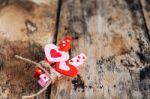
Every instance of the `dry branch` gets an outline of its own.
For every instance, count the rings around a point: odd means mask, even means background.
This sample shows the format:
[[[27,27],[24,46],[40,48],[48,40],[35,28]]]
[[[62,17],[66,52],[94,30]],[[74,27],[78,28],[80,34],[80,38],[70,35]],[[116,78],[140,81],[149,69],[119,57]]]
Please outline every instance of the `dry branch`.
[[[35,62],[26,58],[16,55],[14,56],[19,59],[27,62],[35,65],[46,73],[51,80],[49,80],[46,86],[41,89],[41,90],[34,94],[27,96],[22,96],[22,99],[25,99],[35,97],[39,95],[46,90],[49,85],[54,82],[55,79],[54,76],[50,76],[50,73],[48,73],[48,71],[41,66],[41,64]],[[52,69],[49,65],[50,72],[52,70]]]

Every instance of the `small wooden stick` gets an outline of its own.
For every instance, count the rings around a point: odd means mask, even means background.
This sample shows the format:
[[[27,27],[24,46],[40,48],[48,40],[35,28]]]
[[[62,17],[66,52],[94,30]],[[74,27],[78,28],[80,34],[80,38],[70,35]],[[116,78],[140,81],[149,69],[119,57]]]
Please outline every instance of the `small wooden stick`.
[[[15,57],[19,59],[33,64],[37,65],[39,64],[33,61],[23,57],[18,55],[15,55]]]
[[[47,74],[49,78],[51,78],[49,73],[48,72],[47,70],[43,68],[40,64],[26,58],[20,57],[22,56],[15,55],[15,57],[24,61],[34,64],[41,69]],[[36,93],[32,95],[26,96],[22,96],[22,99],[32,98],[33,97],[37,96],[46,90],[47,88],[51,83],[51,81],[49,80],[46,86]],[[52,80],[53,79],[51,79],[51,80]]]
[[[34,64],[41,69],[49,76],[50,74],[46,71],[48,70],[46,70],[38,63],[28,59],[17,55],[15,55],[15,57],[24,61]]]

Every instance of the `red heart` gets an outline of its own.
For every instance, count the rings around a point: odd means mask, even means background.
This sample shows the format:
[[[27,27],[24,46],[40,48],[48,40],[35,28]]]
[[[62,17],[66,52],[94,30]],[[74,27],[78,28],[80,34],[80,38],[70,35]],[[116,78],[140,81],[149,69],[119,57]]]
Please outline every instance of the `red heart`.
[[[55,49],[51,49],[50,54],[52,55],[50,56],[56,58],[61,57],[61,53],[57,52]]]
[[[60,62],[56,62],[55,70],[60,73],[67,76],[74,77],[77,73],[77,68],[70,64],[69,65],[69,61],[64,62],[66,63],[66,66],[68,66],[69,70],[65,70],[60,68]]]
[[[67,36],[62,40],[64,41],[62,41],[58,44],[60,52],[61,51],[63,51],[67,52],[71,47],[71,43],[72,39],[68,36]],[[65,45],[64,47],[64,43],[65,41]]]
[[[68,43],[66,46],[62,46],[64,45],[62,44],[57,45],[59,46],[59,50],[62,51],[63,51],[67,52],[71,47]]]

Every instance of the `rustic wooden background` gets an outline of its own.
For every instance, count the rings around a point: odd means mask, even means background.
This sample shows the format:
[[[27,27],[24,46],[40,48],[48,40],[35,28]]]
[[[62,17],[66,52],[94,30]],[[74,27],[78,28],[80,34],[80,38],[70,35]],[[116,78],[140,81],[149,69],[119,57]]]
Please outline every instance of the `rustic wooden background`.
[[[70,51],[70,56],[75,56],[82,52],[88,56],[88,59],[86,63],[80,67],[78,75],[74,78],[64,77],[47,89],[47,91],[33,99],[150,99],[150,31],[149,33],[150,25],[150,0],[0,0],[0,99],[21,99],[21,95],[28,95],[37,92],[40,88],[33,76],[34,67],[29,64],[14,58],[15,53],[38,62],[44,58],[43,48],[46,43],[57,43],[66,35],[70,35],[73,39],[72,47]]]

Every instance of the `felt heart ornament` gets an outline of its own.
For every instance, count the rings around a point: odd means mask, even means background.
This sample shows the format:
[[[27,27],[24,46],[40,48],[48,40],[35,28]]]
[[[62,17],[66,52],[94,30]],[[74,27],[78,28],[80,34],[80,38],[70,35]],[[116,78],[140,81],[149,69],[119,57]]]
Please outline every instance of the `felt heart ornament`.
[[[51,57],[56,58],[61,57],[61,53],[57,52],[55,49],[51,49],[50,54],[51,52]]]
[[[69,65],[68,67],[65,62],[60,62],[59,65],[59,69],[66,70],[64,71],[69,71],[70,69]]]
[[[74,77],[76,74],[77,76],[77,68],[70,64],[69,65],[69,61],[64,61],[66,62],[57,62],[55,68],[56,71],[62,74],[67,76]]]
[[[47,44],[44,49],[47,60],[51,62],[56,62],[65,61],[69,59],[69,54],[65,52],[61,51],[59,51],[59,47],[53,44]]]

